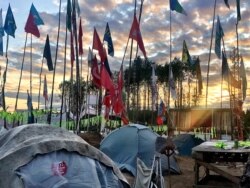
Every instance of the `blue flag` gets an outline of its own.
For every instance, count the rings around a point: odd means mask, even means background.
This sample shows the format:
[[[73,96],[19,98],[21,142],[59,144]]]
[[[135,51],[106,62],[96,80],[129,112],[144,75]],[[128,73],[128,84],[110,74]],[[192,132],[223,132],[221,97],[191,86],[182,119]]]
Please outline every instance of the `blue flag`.
[[[47,59],[47,62],[48,70],[51,71],[53,70],[53,66],[51,54],[51,50],[50,46],[49,35],[47,35],[46,41],[43,54],[43,57]]]
[[[7,35],[11,35],[14,39],[15,38],[15,34],[16,26],[15,20],[11,9],[10,4],[9,5],[6,16],[4,25],[4,29]]]
[[[4,31],[2,17],[2,9],[0,9],[0,55],[4,56],[3,55],[3,41]]]
[[[114,56],[114,51],[112,39],[110,31],[109,25],[107,22],[106,27],[106,28],[104,36],[103,41],[106,41],[107,43],[108,49],[108,53],[110,56]]]
[[[33,4],[33,2],[30,9],[30,13],[33,15],[34,21],[37,26],[40,25],[44,25],[44,23],[40,16],[38,12]]]
[[[170,3],[170,9],[173,11],[175,11],[179,13],[183,14],[187,16],[187,14],[185,10],[183,8],[178,1],[179,0],[171,0],[169,1]]]
[[[224,35],[224,34],[220,21],[219,16],[217,16],[217,21],[216,30],[215,45],[215,52],[218,58],[221,58],[221,40]]]

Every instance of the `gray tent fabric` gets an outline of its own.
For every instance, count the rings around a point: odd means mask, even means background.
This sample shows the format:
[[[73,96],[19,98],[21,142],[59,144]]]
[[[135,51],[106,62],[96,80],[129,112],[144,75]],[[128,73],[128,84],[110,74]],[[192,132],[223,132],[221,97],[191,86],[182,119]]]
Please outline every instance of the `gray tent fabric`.
[[[150,129],[144,125],[136,124],[132,124],[116,129],[107,135],[102,141],[100,145],[100,150],[110,157],[117,165],[121,170],[126,170],[133,174],[132,175],[136,176],[136,163],[138,157],[144,162],[146,166],[151,167],[155,154],[157,153],[155,144],[156,142],[156,138],[160,136],[155,133]],[[170,158],[170,169],[172,173],[180,174],[180,169],[173,155]],[[164,173],[168,172],[168,168],[167,157],[166,155],[161,155],[162,167],[162,172]]]
[[[124,187],[130,187],[126,179],[111,159],[99,150],[94,147],[90,145],[78,136],[68,131],[61,128],[56,128],[49,125],[35,124],[31,124],[27,125],[23,125],[9,130],[5,133],[1,134],[0,139],[0,188],[20,188],[24,187],[23,182],[16,173],[18,171],[24,166],[29,163],[35,158],[39,155],[48,154],[57,151],[65,150],[65,151],[73,153],[77,153],[78,155],[86,157],[98,162],[97,164],[103,165],[112,170],[114,174]]]

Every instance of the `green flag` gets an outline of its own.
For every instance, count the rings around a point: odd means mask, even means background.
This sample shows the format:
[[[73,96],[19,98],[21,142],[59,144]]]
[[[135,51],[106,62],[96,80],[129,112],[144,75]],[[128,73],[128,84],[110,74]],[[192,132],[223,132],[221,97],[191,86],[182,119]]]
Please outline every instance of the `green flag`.
[[[190,68],[193,67],[194,63],[189,53],[185,40],[183,42],[183,47],[182,58],[182,62],[187,64]]]
[[[71,30],[71,15],[72,11],[71,6],[71,1],[69,0],[67,2],[67,11],[66,22],[67,28],[70,32]]]
[[[241,20],[241,16],[240,5],[240,0],[236,0],[237,8],[237,21],[240,21]]]
[[[185,10],[183,8],[178,1],[179,0],[171,0],[169,1],[170,3],[170,9],[173,11],[175,11],[179,13],[183,14],[187,16],[187,14]]]

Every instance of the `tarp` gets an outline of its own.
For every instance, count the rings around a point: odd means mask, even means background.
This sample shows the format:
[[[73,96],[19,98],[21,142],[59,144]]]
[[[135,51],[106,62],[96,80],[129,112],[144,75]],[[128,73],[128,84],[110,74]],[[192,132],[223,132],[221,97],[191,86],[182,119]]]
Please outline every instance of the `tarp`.
[[[100,150],[110,157],[117,165],[121,170],[126,170],[136,176],[136,165],[137,157],[141,159],[148,167],[151,167],[154,157],[156,153],[156,138],[160,136],[155,133],[150,129],[144,125],[136,124],[130,124],[130,125],[119,128],[116,129],[107,135],[102,141],[100,145]],[[170,169],[172,173],[180,174],[180,169],[173,155],[170,158]],[[166,155],[161,155],[162,171],[164,173],[168,172],[168,168],[167,157]]]
[[[196,146],[202,144],[200,143],[205,142],[202,139],[198,138],[191,134],[178,134],[180,135],[176,135],[173,139],[174,145],[175,143],[176,148],[178,151],[180,156],[191,156],[192,152],[192,148]]]
[[[112,175],[112,181],[107,184],[113,184],[119,187],[129,187],[127,181],[115,164],[111,159],[99,150],[85,142],[82,138],[66,130],[60,128],[56,128],[49,125],[29,124],[31,125],[24,125],[12,129],[0,135],[0,188],[19,188],[24,187],[23,182],[29,183],[29,179],[36,180],[37,176],[36,170],[30,173],[28,169],[33,163],[36,167],[37,171],[50,170],[52,176],[58,176],[71,183],[73,182],[66,178],[66,175],[73,176],[70,172],[78,173],[77,168],[83,170],[84,166],[81,165],[86,165],[85,171],[87,169],[89,176],[95,172],[96,175],[91,178],[97,178],[94,180],[98,180],[99,184],[88,184],[90,178],[84,179],[75,179],[75,182],[80,181],[69,187],[82,187],[82,183],[86,183],[84,187],[101,187],[102,183],[103,182]],[[67,160],[80,159],[78,168],[75,164],[70,165]],[[45,164],[46,158],[52,160],[48,167],[44,166]],[[22,181],[19,176],[22,176],[26,181]],[[47,185],[46,188],[53,187],[53,185]],[[38,158],[45,160],[39,162]],[[76,168],[75,172],[71,167]],[[57,156],[54,161],[53,156]],[[64,185],[68,188],[67,184]],[[37,161],[38,159],[38,163],[34,163]],[[27,178],[27,173],[29,177]]]

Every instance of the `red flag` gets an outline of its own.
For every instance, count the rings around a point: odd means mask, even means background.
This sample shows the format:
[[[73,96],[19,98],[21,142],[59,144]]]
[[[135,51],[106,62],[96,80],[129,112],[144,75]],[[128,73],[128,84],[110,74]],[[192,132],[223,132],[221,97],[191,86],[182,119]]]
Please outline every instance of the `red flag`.
[[[44,83],[43,96],[44,97],[47,102],[48,100],[48,94],[47,85],[46,74],[44,77]]]
[[[102,87],[103,87],[110,92],[111,96],[113,96],[115,91],[113,80],[111,78],[107,70],[106,69],[105,65],[102,64],[101,67],[101,83]]]
[[[128,125],[129,124],[129,120],[127,116],[126,115],[125,108],[122,112],[121,116],[121,120],[122,120],[124,125]]]
[[[144,45],[141,34],[139,24],[135,15],[134,14],[134,19],[132,24],[130,32],[129,37],[137,41],[139,47],[143,53],[143,54],[146,59],[146,52],[144,46]]]
[[[82,28],[81,19],[80,17],[79,30],[79,37],[78,41],[79,45],[79,55],[83,55],[83,48],[82,41],[83,33]]]
[[[74,48],[74,44],[72,31],[71,33],[70,31],[71,35],[70,41],[71,47],[71,65],[73,68],[75,59]]]
[[[94,56],[92,65],[91,69],[92,81],[94,85],[97,85],[95,86],[99,88],[101,87],[100,72],[98,68],[98,66],[96,56]]]
[[[40,37],[40,33],[36,24],[35,23],[34,18],[32,14],[33,13],[29,13],[29,16],[26,23],[25,28],[25,32],[30,33],[39,38]]]
[[[113,103],[112,101],[113,107],[113,109],[116,114],[121,114],[122,110],[124,109],[124,105],[122,100],[122,96],[123,80],[123,64],[122,64],[118,75],[117,86],[117,87],[115,91],[115,96],[113,98]]]
[[[105,55],[103,45],[95,28],[94,29],[93,40],[93,44],[92,49],[98,50],[99,55],[101,59],[101,62],[104,62],[105,60]]]
[[[111,106],[111,96],[108,90],[107,89],[104,97],[103,100],[103,105],[104,105],[110,108]]]

